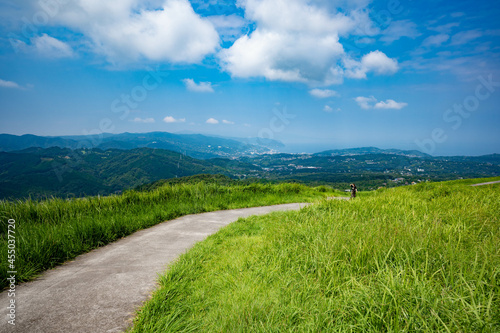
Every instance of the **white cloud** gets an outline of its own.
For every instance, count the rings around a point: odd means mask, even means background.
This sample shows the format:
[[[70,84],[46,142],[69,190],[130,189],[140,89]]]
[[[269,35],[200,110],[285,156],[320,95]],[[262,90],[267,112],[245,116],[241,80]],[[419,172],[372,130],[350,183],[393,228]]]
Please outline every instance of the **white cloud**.
[[[398,69],[398,65],[397,61],[386,56],[384,53],[377,50],[369,53],[363,57],[361,62],[368,71],[372,71],[378,74],[394,74]]]
[[[36,36],[31,38],[29,44],[19,40],[14,40],[15,48],[20,51],[30,54],[37,54],[43,57],[50,58],[70,58],[75,56],[74,52],[72,48],[66,43],[48,35],[44,33],[40,36]]]
[[[354,98],[354,99],[362,109],[373,109],[371,108],[379,109],[396,109],[398,110],[403,108],[407,106],[408,104],[407,103],[397,102],[391,99],[386,100],[385,102],[383,101],[378,101],[374,96],[366,97],[361,96]]]
[[[8,81],[0,79],[0,87],[5,88],[24,89],[20,85],[15,82],[11,81]]]
[[[317,88],[309,91],[310,95],[311,95],[317,98],[327,98],[337,96],[339,96],[338,92],[334,91],[335,90],[323,89],[317,89]]]
[[[450,16],[454,18],[456,18],[461,17],[465,15],[465,13],[461,12],[453,12],[455,13],[451,13]]]
[[[196,14],[188,0],[141,1],[137,0],[107,1],[80,0],[71,2],[59,7],[59,13],[54,18],[57,23],[80,32],[89,39],[94,51],[105,56],[112,64],[139,61],[143,59],[159,62],[186,63],[198,63],[207,55],[215,52],[219,44],[219,37],[212,23]]]
[[[461,45],[466,44],[471,41],[478,38],[482,37],[482,33],[478,30],[468,30],[470,31],[466,31],[460,32],[454,35],[451,40],[451,45]]]
[[[340,112],[342,110],[339,108],[335,109],[328,105],[325,105],[323,109],[323,111],[330,113],[336,111],[336,112]]]
[[[439,46],[443,44],[445,42],[449,40],[449,35],[445,34],[437,34],[439,35],[434,35],[426,38],[422,43],[422,46],[425,47]]]
[[[291,0],[243,0],[239,2],[245,10],[245,15],[247,19],[257,22],[261,28],[277,31],[288,31],[318,33],[337,33],[344,34],[356,28],[356,22],[354,20],[354,15],[349,16],[338,12],[328,11],[325,7],[317,5],[317,1]]]
[[[360,79],[365,79],[367,70],[362,64],[362,63],[348,57],[343,58],[343,64],[346,69],[344,72],[344,75],[349,78]]]
[[[214,92],[214,91],[210,82],[201,82],[197,84],[193,79],[184,79],[183,81],[189,91],[198,92]]]
[[[31,43],[35,48],[37,52],[43,56],[50,58],[58,58],[73,57],[74,55],[73,49],[66,43],[50,36],[46,34],[41,34],[43,35],[31,39]]]
[[[263,77],[272,81],[299,82],[324,85],[339,84],[343,82],[343,70],[340,66],[341,59],[345,56],[344,48],[339,41],[339,36],[347,36],[351,34],[361,33],[373,35],[374,31],[365,27],[372,25],[366,9],[366,2],[354,4],[350,2],[350,8],[342,12],[338,11],[337,7],[326,1],[284,0],[242,0],[238,2],[245,11],[245,18],[249,21],[255,22],[256,27],[251,34],[240,37],[230,48],[222,50],[219,54],[222,67],[234,77],[248,78],[253,77]]]
[[[374,108],[377,109],[396,109],[398,110],[403,108],[407,106],[409,104],[400,102],[399,103],[393,100],[389,99],[385,101],[386,102],[381,101],[375,104]]]
[[[361,62],[348,58],[347,57],[342,60],[346,69],[345,75],[350,78],[362,79],[366,78],[366,74],[370,72],[380,75],[386,75],[393,74],[397,72],[399,68],[397,61],[386,56],[383,52],[377,50],[372,52],[371,52],[362,57]]]
[[[153,123],[156,121],[152,118],[146,118],[142,119],[142,118],[137,117],[133,119],[133,122],[140,123]]]
[[[338,71],[335,67],[331,67],[335,60],[340,58],[343,53],[343,48],[338,42],[338,36],[324,36],[316,38],[305,35],[300,36],[292,33],[283,32],[278,34],[271,31],[256,29],[250,37],[244,36],[240,38],[228,49],[223,50],[220,55],[224,68],[230,72],[232,76],[245,78],[262,76],[272,81],[301,82],[324,82],[339,83],[343,81],[337,75]]]
[[[355,98],[354,99],[362,109],[368,109],[372,108],[371,102],[372,104],[378,100],[376,98],[372,96],[368,97],[364,97],[360,96]]]
[[[234,125],[235,123],[233,121],[223,120],[222,121],[223,124]]]
[[[403,20],[399,21],[395,21],[390,24],[389,27],[382,32],[383,36],[379,39],[387,43],[391,43],[403,37],[407,37],[413,39],[421,35],[420,34],[417,29],[417,25],[415,23],[408,20]]]
[[[166,123],[182,123],[186,121],[186,119],[184,118],[177,119],[171,116],[167,116],[162,120]]]
[[[454,28],[459,26],[460,24],[457,22],[454,22],[450,23],[434,27],[430,27],[427,29],[443,34],[449,34],[453,29]]]
[[[218,124],[219,122],[219,121],[213,118],[210,118],[206,120],[206,123],[209,124]]]

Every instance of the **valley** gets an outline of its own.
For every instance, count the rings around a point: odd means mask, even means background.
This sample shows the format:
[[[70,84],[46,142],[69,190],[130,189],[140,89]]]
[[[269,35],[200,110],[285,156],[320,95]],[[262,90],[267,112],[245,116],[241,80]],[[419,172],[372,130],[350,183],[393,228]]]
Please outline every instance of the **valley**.
[[[267,183],[294,182],[317,186],[327,185],[340,190],[345,189],[354,181],[361,190],[372,190],[382,187],[391,187],[414,184],[427,181],[439,181],[465,178],[494,177],[500,175],[500,154],[472,157],[463,156],[445,157],[431,156],[420,152],[370,147],[327,151],[311,154],[298,154],[280,153],[274,149],[222,138],[191,135],[179,136],[168,133],[125,134],[119,135],[102,136],[109,141],[92,148],[74,148],[80,142],[92,142],[91,138],[85,137],[38,138],[28,143],[25,137],[12,136],[1,144],[4,151],[0,153],[0,199],[45,198],[53,196],[62,198],[117,194],[129,189],[163,180],[180,178],[203,174],[220,174],[246,183],[253,182]],[[166,147],[166,139],[174,136],[180,145],[174,145],[175,151],[155,147],[154,143],[163,142],[159,147]],[[27,145],[33,145],[21,150],[13,150]],[[44,147],[53,143],[61,146]],[[217,144],[216,155],[212,144]],[[268,145],[279,143],[267,141]]]

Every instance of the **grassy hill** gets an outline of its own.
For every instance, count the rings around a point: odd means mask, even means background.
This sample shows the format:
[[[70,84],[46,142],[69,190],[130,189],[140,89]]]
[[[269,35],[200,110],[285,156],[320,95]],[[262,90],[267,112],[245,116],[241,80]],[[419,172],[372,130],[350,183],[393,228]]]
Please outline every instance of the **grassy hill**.
[[[325,201],[297,212],[275,213],[271,215],[241,219],[200,243],[182,257],[159,279],[160,287],[149,302],[140,310],[132,332],[280,332],[284,331],[311,332],[499,332],[500,328],[500,184],[481,187],[468,187],[472,180],[455,182],[422,184],[361,194],[355,201]]]
[[[43,271],[95,248],[106,244],[139,230],[183,215],[218,210],[260,206],[296,202],[311,202],[335,193],[323,188],[312,188],[296,184],[265,185],[261,184],[239,184],[220,176],[215,177],[209,182],[204,181],[208,176],[195,179],[192,183],[159,184],[145,191],[130,190],[121,195],[116,195],[105,197],[89,197],[67,200],[55,198],[41,201],[24,200],[12,201],[0,201],[0,248],[7,249],[8,241],[7,237],[8,219],[14,219],[16,223],[16,234],[19,240],[16,244],[16,255],[15,262],[17,273],[16,281],[27,281]],[[0,288],[7,286],[8,261],[3,259],[0,263]],[[226,180],[228,184],[222,184]]]
[[[48,149],[32,148],[16,152],[0,152],[0,199],[13,198],[41,198],[53,196],[69,196],[80,197],[88,195],[106,195],[162,179],[211,173],[230,174],[225,168],[209,161],[195,159],[172,151],[157,149],[141,148],[129,150],[112,150],[88,149],[77,150],[63,149],[54,147]],[[232,162],[233,171],[239,170],[239,162]]]

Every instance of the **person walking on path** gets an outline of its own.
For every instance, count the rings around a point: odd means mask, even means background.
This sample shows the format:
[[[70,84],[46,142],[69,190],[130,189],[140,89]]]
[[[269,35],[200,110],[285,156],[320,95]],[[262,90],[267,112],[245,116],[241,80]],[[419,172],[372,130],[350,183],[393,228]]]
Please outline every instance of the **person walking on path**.
[[[355,198],[357,193],[357,188],[355,184],[354,183],[350,185],[351,189],[351,198]]]

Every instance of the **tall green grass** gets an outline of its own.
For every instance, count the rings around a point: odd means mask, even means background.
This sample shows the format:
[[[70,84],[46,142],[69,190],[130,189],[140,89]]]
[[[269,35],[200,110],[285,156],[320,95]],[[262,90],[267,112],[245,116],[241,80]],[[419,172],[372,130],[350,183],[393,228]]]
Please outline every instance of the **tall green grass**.
[[[303,209],[299,212],[274,213],[270,215],[239,220],[200,243],[179,259],[160,279],[160,287],[140,311],[134,323],[133,332],[304,332],[500,332],[500,185],[472,188],[458,183],[436,183],[380,191],[349,201],[327,201]]]
[[[8,270],[7,253],[7,220],[13,218],[16,222],[16,253],[15,264],[17,272],[17,281],[26,281],[47,269],[103,245],[130,234],[137,230],[149,227],[163,221],[184,215],[217,210],[296,202],[311,201],[329,195],[322,189],[317,189],[295,184],[264,185],[258,184],[225,186],[201,182],[196,184],[185,184],[167,185],[148,192],[129,191],[120,196],[100,197],[92,197],[71,200],[53,199],[42,201],[0,201],[0,217],[1,221],[0,246],[1,251],[0,268],[0,281],[2,289],[7,285],[6,274]]]

